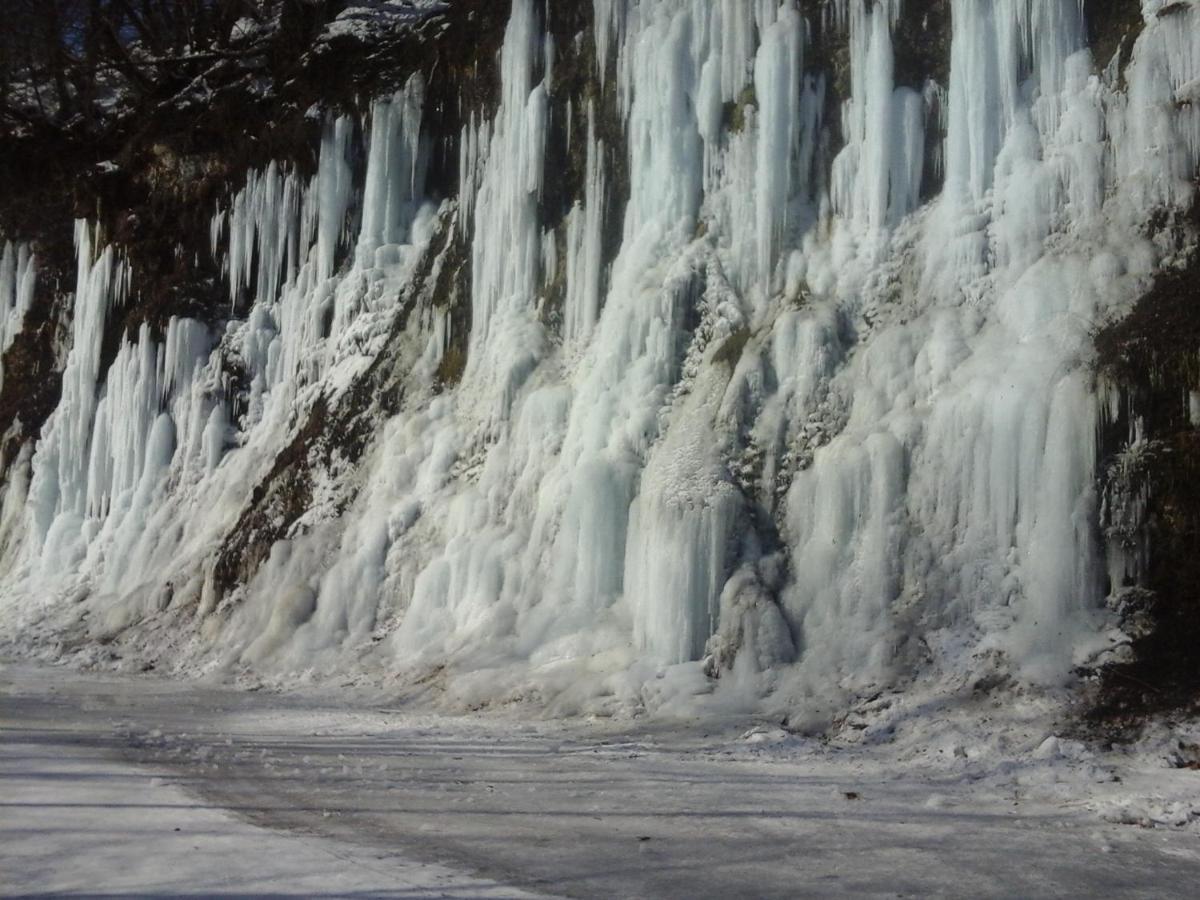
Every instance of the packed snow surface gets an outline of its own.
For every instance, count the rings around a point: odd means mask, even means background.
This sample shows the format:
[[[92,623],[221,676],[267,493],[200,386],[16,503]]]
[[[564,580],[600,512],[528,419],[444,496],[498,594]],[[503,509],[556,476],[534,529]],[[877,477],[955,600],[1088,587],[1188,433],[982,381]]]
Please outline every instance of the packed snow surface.
[[[115,727],[109,711],[149,698],[104,688],[98,692],[60,674],[26,669],[1,675],[5,712],[0,749],[0,774],[6,786],[0,848],[5,895],[104,896],[260,896],[456,898],[528,898],[540,896],[433,863],[413,861],[392,850],[349,845],[284,830],[282,823],[263,824],[265,809],[253,815],[245,804],[220,803],[193,790],[199,775],[131,752],[138,742],[129,721]],[[151,691],[151,705],[168,699]]]
[[[59,406],[4,488],[0,627],[8,642],[103,656],[101,642],[184,672],[250,673],[277,681],[333,675],[427,683],[451,706],[533,699],[557,711],[603,714],[700,706],[788,711],[800,727],[829,725],[841,710],[901,684],[952,692],[984,680],[1059,690],[1073,672],[1126,640],[1105,613],[1105,590],[1135,576],[1138,562],[1099,532],[1095,434],[1115,397],[1092,376],[1091,331],[1127,308],[1176,250],[1143,226],[1154,213],[1188,206],[1200,152],[1200,7],[1144,5],[1146,22],[1123,72],[1091,54],[1077,0],[954,0],[949,84],[897,85],[892,32],[909,3],[835,0],[820,21],[806,21],[795,1],[594,0],[598,72],[626,135],[629,196],[615,259],[603,257],[611,179],[595,102],[586,106],[585,183],[560,229],[539,219],[557,88],[540,2],[515,0],[499,58],[499,107],[467,117],[458,196],[432,202],[425,182],[438,137],[422,127],[426,85],[419,74],[362,118],[329,116],[312,178],[278,164],[253,173],[213,218],[212,249],[229,276],[231,320],[222,332],[184,318],[125,342],[106,372],[99,369],[104,326],[136,288],[121,257],[82,222],[71,347]],[[380,422],[362,462],[326,461],[305,510],[249,582],[223,594],[214,575],[219,547],[318,399],[335,407],[385,350],[404,371],[401,410]],[[457,319],[415,279],[451,263],[446,235],[465,240],[472,268],[462,380],[441,383]],[[827,77],[806,62],[815,28],[848,41],[850,94],[840,108],[843,145],[828,165]],[[6,249],[0,275],[4,335],[37,267],[22,249]],[[544,306],[554,283],[564,284],[560,326]],[[397,337],[400,298],[418,296]]]
[[[148,678],[114,678],[19,666],[0,670],[4,709],[0,765],[6,786],[0,860],[8,890],[73,894],[431,897],[743,897],[915,896],[1163,898],[1192,896],[1200,868],[1196,772],[1169,766],[1182,735],[1156,737],[1131,753],[1095,753],[1045,730],[1048,721],[1035,704],[1016,704],[1022,724],[1005,747],[979,723],[1000,706],[987,699],[973,713],[902,730],[893,747],[853,749],[798,738],[766,723],[748,729],[724,719],[662,721],[633,731],[611,723],[562,723],[493,715],[452,717],[412,711],[374,692],[248,693]]]

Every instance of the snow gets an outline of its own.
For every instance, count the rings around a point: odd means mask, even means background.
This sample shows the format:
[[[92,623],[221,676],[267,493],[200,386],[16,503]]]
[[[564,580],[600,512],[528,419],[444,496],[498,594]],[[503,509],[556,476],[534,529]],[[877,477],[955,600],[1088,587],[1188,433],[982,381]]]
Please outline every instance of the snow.
[[[100,345],[112,311],[136,290],[120,257],[82,222],[70,352],[60,405],[4,490],[0,635],[9,648],[101,661],[107,649],[177,671],[288,684],[332,677],[395,685],[435,680],[431,701],[455,708],[529,701],[561,714],[607,715],[733,708],[830,729],[855,703],[900,686],[925,699],[952,694],[981,670],[1059,703],[1076,670],[1122,639],[1105,607],[1105,577],[1119,553],[1098,530],[1096,434],[1106,396],[1092,376],[1091,332],[1125,311],[1176,249],[1142,227],[1154,211],[1187,209],[1200,150],[1200,106],[1181,104],[1200,77],[1200,10],[1193,3],[1161,17],[1150,7],[1121,85],[1092,61],[1077,0],[955,0],[949,84],[897,87],[892,32],[905,4],[839,0],[821,22],[805,21],[797,3],[596,0],[598,75],[616,94],[631,193],[622,223],[614,223],[597,102],[586,107],[584,187],[563,223],[541,221],[548,137],[559,108],[540,2],[516,0],[500,52],[498,108],[469,113],[461,135],[459,197],[431,202],[425,176],[439,138],[424,123],[425,85],[419,75],[363,113],[325,114],[316,175],[273,164],[253,173],[212,218],[211,248],[229,278],[230,321],[220,334],[184,319],[128,337],[104,372]],[[398,411],[378,421],[362,459],[351,462],[336,444],[302,447],[314,472],[309,509],[282,526],[258,573],[223,596],[213,570],[256,490],[319,401],[337,412],[380,359],[392,368]],[[851,92],[839,111],[846,144],[829,162],[825,77],[806,70],[811,34],[824,27],[848,40]],[[452,233],[470,252],[469,337],[457,334],[447,299],[413,277],[460,264],[435,236]],[[927,129],[945,126],[943,190],[925,201]],[[11,310],[34,265],[6,249],[0,295]],[[438,375],[452,338],[468,349],[460,384]],[[543,304],[559,273],[566,287],[560,330]],[[620,225],[620,248],[608,266],[602,244]]]
[[[321,41],[330,41],[338,38],[351,37],[366,41],[388,33],[420,26],[427,20],[451,9],[451,4],[445,0],[351,0],[322,33]]]
[[[658,721],[633,730],[619,723],[534,721],[508,716],[441,716],[413,710],[392,696],[349,691],[239,692],[198,684],[7,666],[0,674],[6,712],[0,766],[7,788],[0,858],[10,890],[56,893],[519,897],[535,895],[687,897],[752,893],[758,897],[940,895],[1051,897],[1072,894],[1134,897],[1188,896],[1200,871],[1194,770],[1166,767],[1168,748],[1197,735],[1156,735],[1132,753],[1097,753],[1051,731],[1043,715],[1024,707],[1025,727],[1006,748],[980,728],[980,719],[999,710],[989,701],[907,731],[897,710],[900,733],[893,747],[832,745],[795,736],[773,724],[739,725],[728,719]],[[867,718],[887,716],[888,697]]]
[[[0,744],[0,774],[6,786],[4,805],[8,810],[0,829],[0,863],[5,873],[5,892],[62,896],[327,896],[509,898],[538,896],[436,864],[412,861],[395,852],[348,846],[323,838],[257,825],[244,808],[235,812],[200,795],[194,788],[197,778],[166,765],[136,765],[122,759],[123,739],[131,734],[90,716],[90,701],[83,699],[81,719],[27,709],[6,676],[5,740]],[[43,685],[43,700],[55,704],[80,685]]]

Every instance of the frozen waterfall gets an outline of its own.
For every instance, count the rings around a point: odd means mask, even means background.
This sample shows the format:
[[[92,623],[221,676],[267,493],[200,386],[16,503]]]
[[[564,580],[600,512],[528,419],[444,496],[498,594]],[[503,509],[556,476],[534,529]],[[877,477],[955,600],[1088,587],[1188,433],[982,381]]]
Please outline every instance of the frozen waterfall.
[[[1152,2],[1122,79],[1091,53],[1079,0],[953,0],[948,84],[898,84],[896,27],[915,3],[835,0],[814,20],[793,0],[594,0],[589,96],[565,97],[542,2],[515,0],[499,58],[496,108],[464,111],[461,130],[439,135],[425,121],[429,84],[421,74],[361,111],[326,115],[314,174],[278,162],[249,173],[212,216],[211,247],[228,281],[229,320],[218,327],[179,317],[126,334],[101,369],[104,334],[138,286],[120,252],[80,222],[71,345],[60,402],[27,462],[28,485],[7,488],[3,528],[21,531],[0,590],[5,616],[25,622],[53,607],[96,639],[168,621],[194,635],[175,663],[288,677],[351,671],[440,679],[452,703],[534,699],[574,712],[666,705],[674,695],[729,691],[775,708],[825,710],[917,677],[946,682],[994,666],[1027,683],[1055,685],[1113,641],[1104,610],[1107,549],[1097,521],[1097,431],[1103,411],[1091,369],[1093,329],[1128,308],[1168,252],[1140,227],[1152,211],[1189,205],[1200,155],[1200,5],[1160,16]],[[385,358],[397,401],[379,419],[360,459],[339,453],[336,433],[303,445],[324,411],[363,401],[353,388]],[[283,523],[253,575],[231,589],[213,577],[220,550],[239,529],[273,516]],[[36,265],[28,249],[6,246],[0,268],[0,336],[6,344],[30,298]],[[303,514],[248,516],[271,473],[301,457],[310,472]],[[547,148],[566,120],[582,177],[560,221],[546,221],[546,197],[563,173],[547,170]],[[458,316],[431,284],[468,265],[467,314]],[[458,159],[456,196],[439,196],[429,185],[431,158]],[[842,92],[816,49],[841,41],[848,49]],[[458,377],[445,376],[450,344],[466,352]]]

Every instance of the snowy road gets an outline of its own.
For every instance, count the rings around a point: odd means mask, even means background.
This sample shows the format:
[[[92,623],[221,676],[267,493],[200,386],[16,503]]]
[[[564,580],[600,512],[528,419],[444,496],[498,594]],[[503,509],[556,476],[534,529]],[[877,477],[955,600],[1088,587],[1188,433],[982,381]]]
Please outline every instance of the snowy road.
[[[16,677],[10,668],[2,676],[4,692],[0,715],[0,891],[6,896],[44,895],[127,896],[299,896],[512,898],[530,895],[435,864],[413,862],[392,852],[255,826],[242,817],[208,801],[196,782],[205,776],[127,760],[131,732],[97,715],[108,702],[73,691],[81,686],[67,673],[22,669]],[[109,701],[126,686],[109,684]],[[38,681],[35,692],[27,692],[32,678]],[[137,701],[136,691],[128,693],[125,701]]]
[[[0,669],[2,713],[0,851],[3,890],[16,893],[401,896],[510,897],[527,893],[584,897],[1009,896],[1190,897],[1200,879],[1200,842],[1194,830],[1148,829],[1105,823],[1079,803],[1030,800],[978,783],[891,773],[865,756],[761,751],[729,732],[660,725],[622,733],[615,725],[524,723],[497,717],[452,718],[390,710],[359,695],[350,705],[328,693],[273,695],[154,680],[78,674],[20,664]]]

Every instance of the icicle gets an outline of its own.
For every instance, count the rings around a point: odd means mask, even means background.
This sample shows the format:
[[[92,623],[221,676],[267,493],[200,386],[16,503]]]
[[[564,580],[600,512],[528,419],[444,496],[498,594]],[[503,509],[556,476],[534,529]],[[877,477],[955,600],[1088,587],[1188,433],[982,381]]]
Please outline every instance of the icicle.
[[[595,29],[597,72],[602,89],[605,85],[607,69],[615,46],[619,48],[624,32],[627,0],[593,0],[593,6]]]
[[[374,266],[375,251],[384,246],[407,243],[410,229],[425,190],[425,174],[428,164],[428,148],[422,142],[421,128],[425,87],[423,77],[418,73],[411,78],[404,89],[390,98],[376,102],[373,107],[362,220],[357,252],[359,266]]]
[[[0,259],[0,389],[3,385],[4,374],[2,357],[24,326],[25,315],[33,303],[37,278],[37,260],[28,245],[5,242]]]
[[[1139,37],[1126,73],[1128,103],[1110,116],[1109,126],[1121,181],[1136,191],[1136,203],[1146,211],[1158,205],[1184,206],[1193,195],[1196,168],[1200,163],[1200,9],[1193,5],[1177,9],[1169,16],[1156,16]]]
[[[127,274],[111,247],[101,250],[95,247],[93,230],[85,221],[77,221],[75,230],[78,266],[71,348],[63,376],[60,404],[44,427],[33,465],[34,474],[30,491],[36,539],[40,545],[46,539],[57,516],[63,514],[76,524],[86,511],[88,461],[90,457],[93,420],[97,413],[101,346],[109,308],[122,302],[127,285]],[[69,546],[72,536],[63,534],[62,543]]]
[[[697,26],[689,10],[678,10],[674,4],[661,4],[646,12],[639,38],[626,44],[619,50],[622,104],[628,115],[631,193],[625,224],[626,241],[632,241],[647,226],[664,229],[673,234],[693,233],[702,195],[704,148],[690,96],[700,77],[703,62],[693,54],[693,31]]]
[[[848,25],[850,32],[852,97],[843,108],[843,126],[847,135],[847,145],[833,165],[831,198],[835,210],[866,229],[877,230],[893,226],[917,205],[924,166],[925,114],[923,99],[909,88],[894,88],[894,65],[891,32],[894,17],[885,6],[878,3],[870,13],[862,0],[850,0]]]
[[[700,659],[708,639],[716,630],[719,597],[730,567],[730,544],[740,504],[730,485],[719,485],[703,496],[664,496],[652,471],[647,473],[653,486],[644,491],[631,507],[624,582],[626,594],[634,599],[634,641],[663,663],[672,664]]]
[[[236,195],[228,213],[218,212],[212,227],[213,240],[219,242],[226,220],[228,224],[228,253],[225,266],[229,280],[231,303],[235,308],[246,291],[253,287],[253,299],[266,303],[275,302],[283,285],[293,279],[312,239],[310,226],[300,220],[303,190],[297,175],[283,172],[274,162],[265,171],[250,173],[245,188]]]
[[[91,439],[87,483],[87,514],[94,518],[105,518],[115,505],[124,511],[128,495],[144,483],[148,472],[159,472],[170,464],[177,441],[185,449],[198,449],[198,436],[206,424],[208,408],[196,408],[191,401],[191,385],[198,369],[208,357],[212,342],[206,326],[192,320],[171,318],[163,345],[154,341],[146,324],[141,327],[136,342],[123,344],[106,376],[103,396],[96,413]],[[169,427],[170,452],[164,438]]]
[[[491,139],[490,123],[485,121],[476,122],[476,114],[472,112],[468,124],[464,126],[460,141],[460,178],[459,195],[460,219],[465,222],[473,221],[476,201],[488,149]]]
[[[595,137],[595,108],[589,100],[585,194],[583,206],[576,205],[569,215],[567,230],[567,284],[564,311],[564,340],[579,341],[587,338],[595,325],[600,309],[602,236],[606,182],[603,163],[605,145]]]
[[[542,288],[549,288],[554,282],[559,272],[559,255],[556,236],[554,230],[547,230],[542,233],[540,257],[542,265]]]
[[[779,20],[767,28],[758,52],[755,68],[755,86],[760,112],[758,120],[759,135],[756,164],[756,181],[758,276],[762,283],[769,285],[781,237],[787,224],[788,200],[792,196],[793,179],[801,137],[801,117],[805,108],[801,98],[802,48],[805,25],[795,9],[783,7]]]
[[[947,163],[947,190],[966,192],[968,197],[977,201],[991,185],[994,164],[1021,105],[1020,86],[1033,58],[1038,86],[1048,105],[1047,130],[1052,130],[1058,120],[1056,96],[1063,86],[1066,59],[1082,46],[1083,34],[1079,0],[953,0],[952,80],[949,95]]]
[[[350,140],[353,133],[353,122],[349,116],[341,116],[327,123],[324,131],[315,190],[318,207],[317,222],[316,277],[318,281],[328,280],[334,273],[336,255],[345,236],[346,216],[351,200],[352,182],[349,158]]]
[[[218,207],[210,223],[210,247],[213,258],[216,259],[220,258],[221,252],[221,242],[227,222],[227,213]]]
[[[530,326],[540,278],[541,229],[538,220],[538,205],[542,184],[549,98],[543,84],[533,84],[533,70],[543,44],[532,0],[516,0],[501,54],[502,102],[491,131],[490,143],[475,199],[475,239],[473,244],[471,353],[468,362],[468,377],[484,371],[480,361],[509,359],[508,374],[500,376],[497,414],[504,419],[514,384],[526,375],[530,346],[510,346],[505,339],[496,339],[497,333]]]

